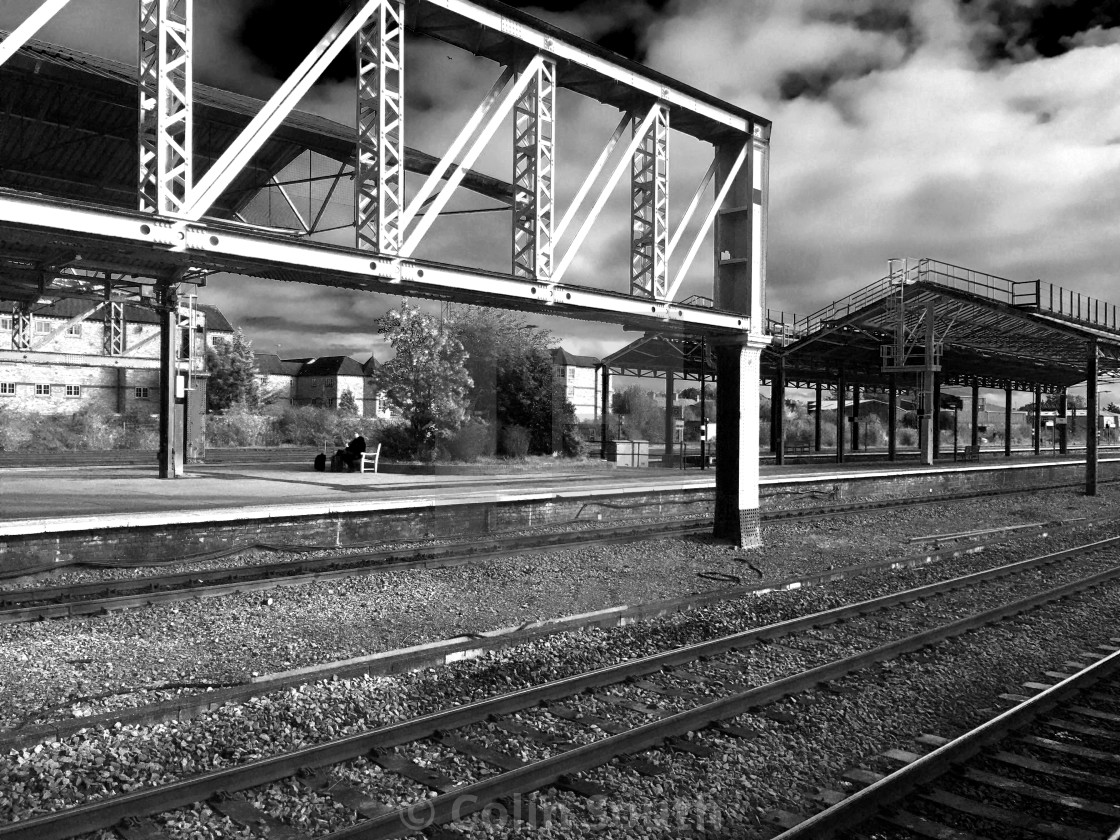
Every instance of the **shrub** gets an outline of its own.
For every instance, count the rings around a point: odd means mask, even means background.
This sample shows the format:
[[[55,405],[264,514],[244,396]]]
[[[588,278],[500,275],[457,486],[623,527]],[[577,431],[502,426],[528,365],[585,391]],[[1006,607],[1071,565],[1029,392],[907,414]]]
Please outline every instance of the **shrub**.
[[[521,426],[512,425],[503,428],[500,437],[501,453],[510,458],[523,459],[528,455],[531,437],[529,430]]]
[[[479,421],[472,421],[465,424],[448,439],[446,446],[448,453],[452,459],[469,463],[477,461],[480,456],[493,454],[491,429],[487,423]]]
[[[581,458],[585,456],[587,447],[584,439],[578,426],[569,425],[564,428],[561,439],[561,452],[564,457],[569,458]]]
[[[914,429],[906,428],[897,429],[896,436],[896,441],[898,446],[913,447],[918,445],[918,431]]]
[[[383,425],[378,434],[378,441],[381,445],[381,456],[389,460],[400,461],[407,461],[414,460],[415,454],[414,437],[410,428],[407,424],[397,423]]]

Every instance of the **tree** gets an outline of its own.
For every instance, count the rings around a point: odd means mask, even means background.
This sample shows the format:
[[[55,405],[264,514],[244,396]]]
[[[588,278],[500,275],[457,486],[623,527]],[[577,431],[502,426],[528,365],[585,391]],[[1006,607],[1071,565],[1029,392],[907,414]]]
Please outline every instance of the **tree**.
[[[350,414],[355,415],[359,413],[357,404],[354,396],[350,389],[345,389],[339,399],[337,409],[340,414]]]
[[[415,457],[433,458],[438,446],[460,427],[466,415],[467,394],[473,383],[465,365],[467,359],[461,342],[430,315],[404,301],[399,310],[392,310],[378,321],[379,332],[386,335],[396,354],[392,360],[378,366],[373,373],[374,385],[399,410],[409,426]]]
[[[574,423],[574,408],[553,388],[551,345],[553,341],[550,331],[523,322],[517,314],[509,311],[475,306],[462,306],[455,310],[449,326],[468,354],[467,368],[475,385],[470,393],[472,409],[497,427],[521,426],[527,429],[530,435],[529,450],[530,454],[548,454],[557,448],[554,432]]]
[[[612,397],[612,412],[626,417],[623,427],[623,435],[632,440],[645,440],[656,443],[663,443],[665,435],[665,414],[664,407],[649,391],[643,390],[638,386],[633,385],[621,391],[614,393]]]
[[[244,337],[242,330],[238,327],[231,341],[216,340],[214,346],[207,350],[206,361],[210,376],[207,386],[207,409],[212,412],[223,411],[236,404],[255,410],[259,405],[259,389],[256,363],[250,341]]]

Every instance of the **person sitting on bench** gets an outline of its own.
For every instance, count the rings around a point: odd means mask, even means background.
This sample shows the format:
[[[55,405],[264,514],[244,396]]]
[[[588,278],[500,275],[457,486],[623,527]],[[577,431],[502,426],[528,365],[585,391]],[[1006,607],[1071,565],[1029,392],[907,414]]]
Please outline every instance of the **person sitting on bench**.
[[[354,471],[360,462],[362,454],[366,451],[366,443],[363,435],[358,435],[343,449],[338,450],[332,460],[332,471],[341,471],[345,469],[349,471]]]

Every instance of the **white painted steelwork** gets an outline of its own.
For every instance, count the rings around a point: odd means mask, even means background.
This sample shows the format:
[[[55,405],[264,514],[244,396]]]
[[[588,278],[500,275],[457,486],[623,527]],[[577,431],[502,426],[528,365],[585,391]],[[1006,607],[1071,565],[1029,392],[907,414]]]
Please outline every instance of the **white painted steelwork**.
[[[659,103],[654,110],[654,119],[647,125],[640,125],[636,117],[634,121],[635,132],[642,131],[640,140],[631,158],[631,269],[630,289],[632,295],[661,300],[667,299],[668,214],[669,113],[667,108]]]
[[[357,146],[355,179],[356,247],[388,254],[397,254],[401,249],[404,196],[404,0],[383,0],[372,20],[358,33],[357,114]]]
[[[138,73],[139,110],[138,142],[139,148],[139,205],[142,210],[163,215],[182,214],[193,184],[192,104],[193,66],[191,52],[192,0],[140,0],[139,62]]]
[[[513,176],[514,196],[513,219],[513,272],[515,276],[547,280],[551,277],[553,261],[553,227],[555,162],[554,151],[556,112],[555,62],[546,59],[541,62],[533,78],[514,108],[514,153]]]

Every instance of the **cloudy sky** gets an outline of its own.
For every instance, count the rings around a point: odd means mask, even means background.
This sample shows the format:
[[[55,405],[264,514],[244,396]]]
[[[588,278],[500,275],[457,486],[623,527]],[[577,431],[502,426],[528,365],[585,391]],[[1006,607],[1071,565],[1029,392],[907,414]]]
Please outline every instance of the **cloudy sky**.
[[[594,0],[515,3],[540,17],[773,121],[767,305],[804,314],[881,276],[891,256],[928,256],[1020,280],[1040,278],[1120,303],[1120,96],[1120,3],[1055,0]],[[295,0],[195,0],[197,80],[259,96],[268,95],[337,14],[336,3]],[[244,327],[257,349],[291,355],[388,355],[375,334],[374,320],[394,299],[226,277],[205,288],[202,296]],[[440,155],[499,73],[497,67],[439,44],[409,42],[406,143]],[[136,0],[74,0],[43,33],[44,39],[134,62]],[[608,137],[619,115],[570,94],[559,103],[558,180],[562,210]],[[438,223],[419,255],[492,268],[508,267],[508,212],[450,216]],[[627,211],[625,189],[620,189],[566,279],[619,290],[627,286]],[[671,140],[671,220],[680,216],[711,157],[709,148],[676,133]],[[613,328],[562,320],[536,321],[552,329],[573,352],[604,355],[634,337]],[[343,121],[352,121],[352,83],[345,63],[313,90],[301,107]],[[508,138],[483,154],[478,168],[508,179],[510,155]],[[2,0],[0,28],[10,29],[37,5],[37,0]],[[685,293],[710,291],[711,260],[695,266]],[[454,209],[487,209],[488,200],[468,195],[455,199]],[[281,225],[282,206],[257,208]],[[313,208],[318,196],[293,190]]]

